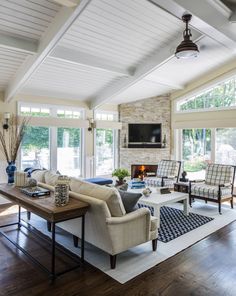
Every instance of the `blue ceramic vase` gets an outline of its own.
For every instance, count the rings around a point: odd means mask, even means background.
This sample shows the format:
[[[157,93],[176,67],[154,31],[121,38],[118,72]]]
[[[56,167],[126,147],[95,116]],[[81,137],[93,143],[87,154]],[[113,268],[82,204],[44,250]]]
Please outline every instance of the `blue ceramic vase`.
[[[14,182],[14,173],[17,169],[15,163],[16,162],[9,162],[7,167],[6,168],[6,172],[8,176],[8,184],[13,184]]]

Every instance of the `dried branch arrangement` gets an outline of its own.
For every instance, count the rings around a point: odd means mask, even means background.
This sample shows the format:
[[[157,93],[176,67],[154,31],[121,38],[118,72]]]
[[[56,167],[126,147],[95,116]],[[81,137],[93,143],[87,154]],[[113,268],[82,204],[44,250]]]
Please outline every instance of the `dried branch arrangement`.
[[[12,116],[9,120],[9,125],[8,129],[3,129],[3,127],[1,127],[0,132],[0,150],[8,163],[14,162],[15,163],[20,145],[22,141],[28,124],[30,119],[29,117],[25,117],[22,119],[19,118],[19,116]]]

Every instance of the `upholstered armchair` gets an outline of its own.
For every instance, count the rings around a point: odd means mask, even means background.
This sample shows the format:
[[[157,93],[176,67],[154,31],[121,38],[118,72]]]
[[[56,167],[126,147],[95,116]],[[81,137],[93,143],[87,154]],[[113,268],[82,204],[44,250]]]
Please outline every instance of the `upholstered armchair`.
[[[181,165],[181,161],[171,160],[161,160],[158,165],[157,172],[157,176],[155,177],[151,177],[146,179],[146,182],[148,186],[161,187],[159,186],[163,187],[165,186],[169,188],[173,188],[174,187],[174,183],[178,181],[180,172]]]
[[[223,202],[230,201],[231,205],[231,208],[233,208],[233,187],[235,176],[235,166],[228,165],[214,164],[209,164],[206,169],[206,175],[205,180],[200,180],[190,181],[189,196],[190,206],[193,199],[201,199],[207,201],[218,203],[218,210],[221,215],[221,205]]]

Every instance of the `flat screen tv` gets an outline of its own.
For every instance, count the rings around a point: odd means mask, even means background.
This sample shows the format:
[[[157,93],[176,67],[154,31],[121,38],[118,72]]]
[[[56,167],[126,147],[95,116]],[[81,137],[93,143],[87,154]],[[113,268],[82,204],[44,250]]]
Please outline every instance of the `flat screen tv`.
[[[128,127],[128,147],[131,148],[160,148],[162,140],[161,142],[162,137],[161,132],[161,124],[159,123],[153,123],[151,124],[144,123],[140,124],[129,124]]]

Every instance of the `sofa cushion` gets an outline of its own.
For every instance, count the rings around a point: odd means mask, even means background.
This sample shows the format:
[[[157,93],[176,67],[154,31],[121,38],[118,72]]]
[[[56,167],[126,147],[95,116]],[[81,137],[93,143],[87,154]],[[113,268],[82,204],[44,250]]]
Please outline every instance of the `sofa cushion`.
[[[45,176],[45,183],[52,186],[55,186],[57,182],[59,176],[60,175],[56,173],[51,171],[46,171]]]
[[[119,193],[117,189],[90,183],[81,180],[76,178],[71,178],[70,186],[71,190],[71,191],[85,195],[98,199],[105,201],[113,217],[120,217],[126,214],[126,212]]]
[[[218,199],[219,191],[219,186],[215,185],[208,185],[204,183],[196,183],[198,184],[193,184],[191,188],[191,194],[194,195],[202,197],[210,198],[214,199]],[[231,197],[232,195],[232,190],[231,186],[227,186],[225,187],[221,187],[221,195],[222,199],[224,198]]]
[[[141,193],[127,192],[128,191],[119,190],[120,195],[125,209],[127,213],[134,211],[138,209],[138,204],[137,206],[138,201],[142,195]]]
[[[36,179],[38,182],[45,183],[45,175],[47,171],[48,170],[34,170],[31,174],[31,178]]]

